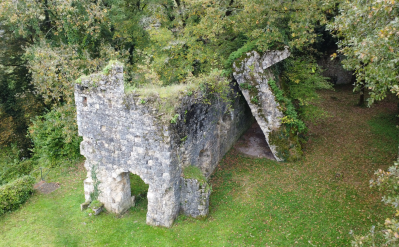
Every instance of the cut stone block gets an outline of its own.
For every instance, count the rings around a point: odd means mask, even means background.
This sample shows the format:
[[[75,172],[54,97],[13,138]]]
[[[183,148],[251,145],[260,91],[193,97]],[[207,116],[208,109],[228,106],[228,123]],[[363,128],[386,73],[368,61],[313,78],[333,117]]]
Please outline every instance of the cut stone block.
[[[90,205],[90,201],[87,201],[85,202],[80,205],[81,207],[81,211],[82,211],[86,210],[89,206]]]

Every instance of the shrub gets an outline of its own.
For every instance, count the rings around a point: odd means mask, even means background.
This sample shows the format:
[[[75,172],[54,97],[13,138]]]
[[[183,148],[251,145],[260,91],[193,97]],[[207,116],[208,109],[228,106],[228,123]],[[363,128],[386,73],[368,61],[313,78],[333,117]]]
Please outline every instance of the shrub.
[[[9,147],[4,147],[0,148],[0,186],[16,179],[25,175],[28,175],[34,168],[36,164],[35,160],[29,159],[21,158],[21,151],[16,143],[12,143]]]
[[[349,233],[354,237],[350,244],[354,247],[367,246],[398,246],[399,238],[399,220],[396,218],[387,218],[382,226],[380,223],[376,226],[372,226],[370,231],[365,235],[357,235],[352,231]],[[399,159],[393,166],[389,167],[387,171],[380,169],[375,172],[376,177],[377,176],[376,180],[370,180],[370,187],[377,187],[379,190],[384,191],[385,195],[383,196],[382,201],[386,204],[392,206],[392,208],[396,210],[395,217],[399,216]]]
[[[227,75],[232,73],[232,70],[233,64],[236,60],[240,58],[246,53],[257,49],[256,43],[254,42],[247,42],[247,43],[237,50],[231,53],[228,58],[225,62],[225,66],[227,69],[225,72]]]
[[[301,133],[305,131],[306,131],[306,127],[304,123],[299,119],[296,111],[294,106],[289,98],[285,97],[283,91],[279,88],[274,80],[270,80],[268,83],[272,90],[275,96],[277,101],[282,105],[281,109],[285,115],[282,119],[282,123],[289,127],[292,132],[294,133],[298,132]]]
[[[22,176],[27,175],[33,170],[36,164],[36,162],[30,159],[27,160],[19,161],[8,163],[2,164],[1,167],[2,172],[0,174],[0,185],[4,184]]]
[[[54,109],[42,116],[35,118],[32,122],[32,126],[29,127],[29,134],[34,144],[33,153],[34,151],[34,157],[39,159],[43,164],[50,163],[51,167],[59,160],[67,158],[74,159],[80,157],[79,147],[82,138],[77,135],[77,125],[75,119],[76,113],[74,108],[67,106]]]
[[[24,176],[13,181],[7,184],[0,187],[0,215],[3,215],[5,213],[16,209],[29,198],[33,191],[33,185],[35,181],[34,177],[28,176]]]

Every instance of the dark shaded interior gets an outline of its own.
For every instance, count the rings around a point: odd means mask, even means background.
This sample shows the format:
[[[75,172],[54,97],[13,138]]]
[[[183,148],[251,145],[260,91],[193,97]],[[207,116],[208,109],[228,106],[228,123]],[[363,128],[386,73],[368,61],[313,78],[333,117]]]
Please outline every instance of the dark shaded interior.
[[[266,141],[265,136],[256,120],[252,124],[250,128],[241,136],[239,140],[235,143],[234,148],[241,153],[249,157],[264,158],[275,160],[275,159]]]

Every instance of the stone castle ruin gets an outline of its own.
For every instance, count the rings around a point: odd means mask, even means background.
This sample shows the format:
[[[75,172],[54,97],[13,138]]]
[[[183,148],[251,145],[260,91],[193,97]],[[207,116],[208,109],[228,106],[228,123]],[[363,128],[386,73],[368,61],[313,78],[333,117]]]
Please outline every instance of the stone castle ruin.
[[[231,105],[217,97],[213,99],[211,104],[204,103],[203,98],[207,96],[200,93],[181,96],[179,105],[176,109],[175,121],[164,121],[158,109],[149,103],[143,102],[139,95],[124,93],[123,66],[117,63],[112,64],[107,75],[99,73],[82,78],[75,88],[75,97],[79,135],[84,137],[81,146],[81,154],[86,157],[85,166],[88,173],[84,186],[86,201],[90,201],[90,194],[97,190],[99,194],[98,199],[108,211],[119,214],[124,212],[134,205],[134,198],[131,194],[129,172],[138,175],[149,187],[147,195],[148,200],[147,225],[170,227],[180,212],[192,217],[207,216],[211,191],[207,181],[221,159],[250,125],[254,116],[263,132],[276,160],[285,160],[280,148],[270,137],[272,133],[280,133],[282,113],[267,82],[274,77],[270,70],[270,66],[290,56],[289,50],[269,52],[262,56],[255,52],[248,53],[234,65],[234,77],[238,83],[232,83]],[[189,166],[195,166],[205,179],[187,176],[184,171]],[[251,90],[240,86],[251,84]],[[256,97],[256,101],[250,99]]]

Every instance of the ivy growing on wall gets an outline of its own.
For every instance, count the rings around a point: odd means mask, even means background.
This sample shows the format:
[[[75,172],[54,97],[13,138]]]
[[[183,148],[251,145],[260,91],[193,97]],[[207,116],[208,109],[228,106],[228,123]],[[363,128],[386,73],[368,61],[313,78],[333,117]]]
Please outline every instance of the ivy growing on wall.
[[[293,104],[292,104],[291,100],[284,96],[284,95],[283,91],[279,88],[274,80],[269,80],[268,83],[272,90],[281,108],[280,109],[284,114],[285,115],[282,119],[282,123],[290,127],[291,131],[294,132],[303,132],[307,129],[303,121],[298,118],[298,115]]]

